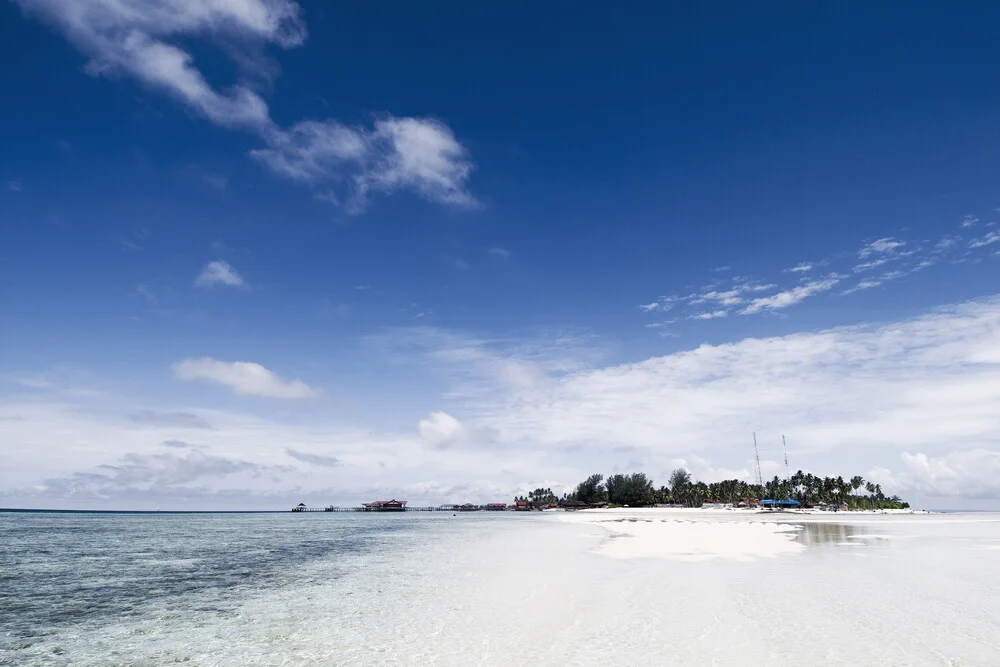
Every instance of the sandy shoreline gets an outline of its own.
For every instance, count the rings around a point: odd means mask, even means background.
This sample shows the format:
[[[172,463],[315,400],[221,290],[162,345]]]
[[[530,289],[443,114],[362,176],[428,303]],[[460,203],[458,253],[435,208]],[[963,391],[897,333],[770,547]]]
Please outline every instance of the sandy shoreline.
[[[770,512],[766,511],[688,508],[622,508],[587,510],[554,515],[559,522],[594,526],[606,530],[609,537],[596,548],[596,552],[615,559],[646,558],[665,558],[673,560],[693,562],[719,558],[740,561],[799,554],[807,548],[800,534],[813,524],[832,524],[857,523],[877,517],[927,515],[909,510],[887,510],[844,512]]]

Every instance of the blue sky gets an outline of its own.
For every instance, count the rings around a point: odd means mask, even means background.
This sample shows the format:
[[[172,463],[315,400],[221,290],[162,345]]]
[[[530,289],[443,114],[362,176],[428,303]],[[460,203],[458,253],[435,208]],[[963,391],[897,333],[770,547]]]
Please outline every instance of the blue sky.
[[[973,3],[905,10],[852,2],[779,8],[730,2],[654,10],[573,3],[367,7],[292,0],[80,0],[17,0],[0,4],[0,83],[9,94],[1,107],[0,244],[0,505],[73,507],[260,507],[405,495],[415,502],[490,500],[541,485],[567,488],[592,471],[644,470],[659,480],[680,464],[701,477],[751,476],[750,432],[761,432],[767,470],[778,472],[780,433],[790,436],[793,465],[821,474],[866,474],[886,488],[936,507],[993,506],[1000,502],[998,300],[1000,174],[996,25],[1000,9]]]

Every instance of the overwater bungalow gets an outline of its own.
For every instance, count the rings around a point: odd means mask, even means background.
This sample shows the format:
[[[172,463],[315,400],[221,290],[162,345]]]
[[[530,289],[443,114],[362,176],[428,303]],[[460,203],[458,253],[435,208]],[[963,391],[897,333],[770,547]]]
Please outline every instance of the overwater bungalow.
[[[368,511],[391,512],[396,511],[398,512],[405,511],[407,501],[400,501],[393,499],[391,500],[380,500],[369,503],[363,503],[362,507],[363,511]]]
[[[506,511],[507,507],[507,503],[488,503],[485,508],[488,511]]]

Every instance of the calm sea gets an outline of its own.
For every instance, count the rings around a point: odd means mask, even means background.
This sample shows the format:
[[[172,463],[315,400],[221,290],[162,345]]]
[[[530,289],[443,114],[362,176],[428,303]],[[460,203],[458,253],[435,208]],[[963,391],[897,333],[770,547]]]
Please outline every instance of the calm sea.
[[[801,665],[1000,666],[1000,522],[997,515],[972,515],[771,517],[667,512],[639,515],[649,530],[662,526],[662,550],[678,558],[610,558],[599,553],[610,541],[646,539],[611,535],[618,523],[592,523],[588,517],[506,513],[298,514],[133,514],[0,513],[0,665],[146,666],[161,665],[431,665],[500,667],[526,665]],[[740,546],[726,541],[764,534],[735,524],[776,521],[796,525],[787,535],[802,547],[775,557],[737,558],[720,555]],[[719,557],[691,562],[684,550],[720,547]]]
[[[386,514],[173,514],[0,512],[0,665],[170,664],[194,661],[215,664],[225,655],[226,632],[234,632],[234,625],[259,624],[261,646],[294,632],[323,631],[321,625],[358,610],[350,596],[363,594],[364,586],[338,586],[340,580],[369,572],[384,576],[394,567],[419,565],[420,555],[449,537],[468,537],[502,523],[505,517],[466,518],[424,513]],[[246,659],[271,662],[276,656],[263,652]],[[324,597],[314,604],[302,606],[312,594]]]

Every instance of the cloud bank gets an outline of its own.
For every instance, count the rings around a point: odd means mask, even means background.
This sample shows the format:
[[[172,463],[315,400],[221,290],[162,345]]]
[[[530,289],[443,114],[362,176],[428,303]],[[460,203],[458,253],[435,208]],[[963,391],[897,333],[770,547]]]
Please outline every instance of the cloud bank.
[[[425,328],[392,331],[376,341],[373,359],[414,364],[446,381],[447,390],[434,398],[442,407],[398,430],[356,430],[334,417],[308,427],[288,420],[185,408],[131,411],[120,421],[81,405],[0,399],[0,492],[22,504],[86,502],[116,506],[145,499],[193,498],[204,505],[282,506],[313,498],[318,502],[354,502],[382,495],[405,495],[415,503],[499,499],[541,485],[565,490],[591,472],[626,472],[639,467],[661,482],[673,467],[684,464],[700,475],[751,476],[751,432],[761,437],[764,472],[780,474],[780,434],[787,434],[793,466],[819,474],[862,474],[882,484],[885,491],[916,499],[943,498],[987,499],[1000,506],[1000,476],[996,472],[1000,434],[1000,296],[938,309],[910,319],[710,345],[630,363],[605,364],[583,344],[560,345],[561,338],[511,341]],[[314,390],[254,365],[208,359],[181,361],[176,372],[185,377],[212,381],[245,393],[286,398],[310,396]],[[197,446],[181,447],[196,434]]]

